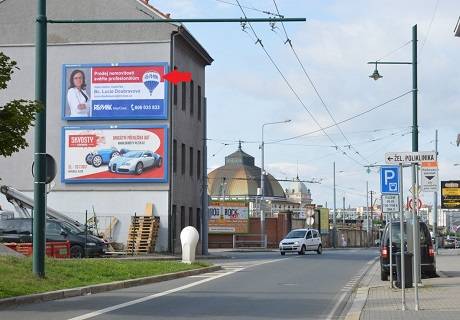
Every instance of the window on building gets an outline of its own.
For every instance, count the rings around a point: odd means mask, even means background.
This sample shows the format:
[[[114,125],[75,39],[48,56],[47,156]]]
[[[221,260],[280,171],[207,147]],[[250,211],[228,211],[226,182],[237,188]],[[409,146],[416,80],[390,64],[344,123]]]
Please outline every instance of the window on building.
[[[201,178],[201,151],[199,150],[197,150],[197,179],[200,180]]]
[[[182,111],[185,111],[186,109],[186,83],[184,82],[182,82]]]
[[[202,95],[201,86],[198,85],[198,93],[197,102],[198,100],[197,112],[198,120],[201,121],[202,104]]]
[[[185,206],[181,206],[181,226],[180,231],[182,231],[185,227]]]
[[[193,176],[193,152],[194,152],[192,147],[190,147],[189,150],[189,173],[192,178]]]
[[[177,141],[175,138],[173,141],[173,172],[176,173],[177,169]]]
[[[190,85],[190,115],[193,116],[194,110],[194,84],[193,80],[191,80]]]
[[[184,143],[182,143],[181,148],[181,174],[183,175],[185,174],[186,156],[186,148]]]
[[[178,94],[178,88],[177,84],[174,84],[173,89],[173,103],[176,107],[177,106]]]
[[[189,226],[193,226],[193,208],[191,207],[189,207]]]
[[[201,233],[201,210],[202,209],[198,208],[196,210],[196,227],[199,234]]]
[[[177,229],[176,223],[177,207],[178,206],[174,205],[172,207],[172,215],[170,223],[171,223],[170,228],[171,231],[172,229],[172,238],[175,239],[176,237],[176,227]]]

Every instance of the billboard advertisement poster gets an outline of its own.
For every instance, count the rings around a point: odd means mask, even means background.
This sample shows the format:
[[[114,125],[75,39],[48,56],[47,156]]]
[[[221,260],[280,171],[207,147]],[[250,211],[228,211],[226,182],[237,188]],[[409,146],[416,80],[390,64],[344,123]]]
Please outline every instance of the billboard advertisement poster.
[[[441,181],[441,209],[460,209],[460,180],[453,180],[449,181]]]
[[[128,182],[132,183],[139,182],[168,182],[167,126],[148,125],[113,125],[111,126],[97,126],[63,127],[62,132],[61,179],[62,183],[109,183]]]
[[[249,229],[249,211],[248,204],[244,202],[216,201],[210,201],[208,208],[208,225],[209,233],[248,233]]]
[[[167,119],[167,104],[168,90],[167,83],[163,77],[168,71],[168,63],[141,63],[123,64],[65,64],[62,68],[62,114],[64,120],[93,120],[136,119]]]

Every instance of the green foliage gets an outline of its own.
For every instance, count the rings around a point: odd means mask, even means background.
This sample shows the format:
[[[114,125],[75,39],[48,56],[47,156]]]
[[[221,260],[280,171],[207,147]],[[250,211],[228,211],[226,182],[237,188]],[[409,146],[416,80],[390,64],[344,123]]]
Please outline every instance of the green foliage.
[[[17,99],[9,102],[2,106],[0,104],[0,156],[6,157],[18,151],[27,147],[28,143],[24,137],[35,119],[35,114],[43,109],[38,102],[29,100]],[[6,89],[8,84],[15,69],[19,69],[16,65],[17,63],[0,51],[0,90]]]
[[[20,258],[4,256],[0,256],[0,299],[3,298],[56,290],[90,285],[163,274],[201,268],[209,265],[202,263],[186,264],[176,261],[131,260],[100,259],[55,259],[47,258],[45,263],[46,267],[46,277],[43,279],[37,278],[32,272],[32,258]]]

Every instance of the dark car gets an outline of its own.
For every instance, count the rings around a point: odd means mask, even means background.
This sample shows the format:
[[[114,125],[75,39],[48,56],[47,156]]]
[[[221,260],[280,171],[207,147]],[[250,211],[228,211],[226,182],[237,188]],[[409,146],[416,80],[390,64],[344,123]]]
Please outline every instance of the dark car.
[[[92,257],[99,256],[105,253],[107,246],[105,242],[96,236],[89,234],[85,237],[85,231],[73,225],[61,220],[51,219],[46,219],[46,241],[51,242],[70,241],[70,256],[73,258]],[[4,219],[0,220],[0,242],[32,243],[32,218],[15,218],[13,219]],[[86,254],[85,251],[85,240],[86,242]]]
[[[424,222],[420,222],[420,253],[421,269],[422,275],[430,277],[436,277],[436,269],[434,255],[434,250],[429,230],[427,226]],[[381,278],[382,281],[387,281],[389,276],[390,269],[389,256],[390,251],[389,248],[389,224],[387,224],[384,230],[380,247],[380,256]],[[392,258],[393,274],[396,274],[396,255],[401,253],[400,232],[400,222],[392,222],[392,238],[393,242],[392,249],[393,256]],[[405,246],[407,245],[407,241],[406,222],[404,222],[404,226]]]

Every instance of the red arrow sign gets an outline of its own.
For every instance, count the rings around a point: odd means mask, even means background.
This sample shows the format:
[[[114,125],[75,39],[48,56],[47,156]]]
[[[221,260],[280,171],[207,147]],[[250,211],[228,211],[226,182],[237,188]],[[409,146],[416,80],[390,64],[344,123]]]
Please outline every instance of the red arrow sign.
[[[192,79],[192,73],[190,72],[183,72],[175,70],[172,70],[174,71],[168,73],[163,76],[164,79],[174,84],[178,83],[179,82],[190,82]]]

